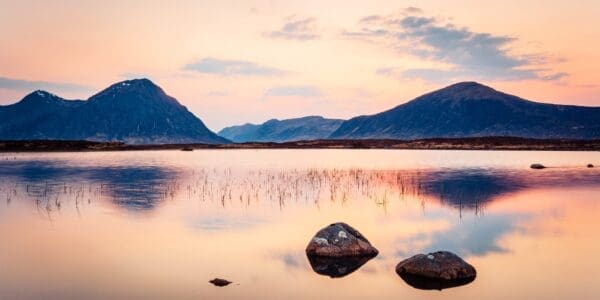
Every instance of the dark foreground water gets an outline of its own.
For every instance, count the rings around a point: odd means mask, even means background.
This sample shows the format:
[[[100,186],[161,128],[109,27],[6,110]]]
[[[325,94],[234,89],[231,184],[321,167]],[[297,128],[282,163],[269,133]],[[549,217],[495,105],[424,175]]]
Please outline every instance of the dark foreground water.
[[[339,150],[208,150],[191,152],[167,151],[96,153],[0,154],[0,299],[554,299],[599,299],[600,293],[600,168],[585,168],[587,162],[600,166],[600,152],[522,152]],[[468,285],[439,291],[421,290],[410,286],[394,273],[396,263],[421,251],[452,250],[474,265],[478,272],[476,280]],[[345,221],[360,230],[381,253],[363,265],[338,265],[314,271],[303,249],[319,228],[336,221]],[[229,279],[235,284],[219,288],[208,283],[214,276]],[[533,161],[554,167],[543,170],[528,169]],[[332,270],[339,274],[346,276],[331,278],[326,274]]]

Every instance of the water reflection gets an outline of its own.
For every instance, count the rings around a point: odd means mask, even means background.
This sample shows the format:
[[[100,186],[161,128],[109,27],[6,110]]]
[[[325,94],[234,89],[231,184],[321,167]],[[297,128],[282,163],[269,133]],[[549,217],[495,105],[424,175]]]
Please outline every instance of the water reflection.
[[[409,285],[417,289],[426,290],[440,290],[462,286],[466,285],[474,281],[476,277],[472,277],[468,278],[451,280],[435,280],[407,274],[399,274],[400,277]]]
[[[397,259],[403,259],[417,252],[434,252],[442,249],[447,250],[449,249],[466,257],[471,256],[483,256],[492,253],[504,253],[508,251],[507,249],[498,244],[503,237],[519,229],[518,224],[532,217],[528,214],[524,213],[515,214],[501,213],[489,213],[485,215],[485,222],[479,222],[471,219],[460,222],[454,223],[448,229],[437,231],[420,232],[412,236],[397,241],[398,248],[403,249],[396,252]]]
[[[563,157],[571,157],[569,161],[597,161],[596,153],[527,153],[467,152],[319,151],[326,163],[308,163],[309,151],[195,151],[184,156],[177,152],[46,154],[22,154],[12,160],[0,161],[0,251],[0,299],[300,299],[398,299],[478,299],[482,294],[504,299],[585,299],[600,292],[595,279],[600,276],[600,259],[572,259],[576,257],[594,258],[599,251],[600,171],[596,168],[559,168],[534,171],[527,169],[531,160],[561,166]],[[481,277],[469,285],[441,293],[423,291],[407,285],[393,271],[398,262],[414,254],[446,249],[468,258]],[[347,220],[365,234],[381,254],[366,263],[311,262],[303,251],[316,226]],[[220,275],[237,283],[226,289],[217,289],[205,282]],[[439,289],[447,286],[424,286],[409,280],[413,287]],[[53,222],[46,221],[46,206],[52,211]],[[339,165],[337,157],[346,157]]]
[[[268,220],[265,218],[261,218],[249,216],[243,219],[237,219],[213,216],[198,218],[192,216],[189,219],[188,224],[191,228],[200,230],[205,231],[224,231],[233,229],[238,230],[250,229],[258,225],[267,224]]]
[[[60,209],[63,205],[63,201],[73,201],[77,207],[82,203],[89,202],[97,198],[108,197],[117,206],[132,210],[150,210],[163,200],[174,195],[179,188],[176,180],[179,173],[174,170],[162,167],[150,166],[110,166],[106,167],[94,166],[72,166],[50,161],[10,161],[1,163],[0,176],[4,182],[11,182],[3,185],[7,193],[12,193],[16,198],[20,189],[24,189],[23,193],[29,198],[34,199],[37,204],[44,206],[47,210]]]
[[[436,170],[422,173],[419,177],[419,191],[437,199],[442,203],[460,210],[473,210],[477,212],[483,208],[485,204],[503,196],[529,189],[549,187],[560,187],[595,185],[600,183],[600,172],[589,172],[576,169],[560,169],[548,170],[544,172],[532,172],[528,170],[508,169],[468,169]]]
[[[435,232],[431,234],[431,244],[425,248],[427,252],[433,252],[440,249],[451,249],[466,256],[482,256],[491,253],[503,253],[509,250],[497,244],[502,237],[517,230],[517,224],[529,217],[523,214],[489,214],[485,216],[486,221],[479,224],[475,224],[470,222],[461,222],[457,223],[448,230],[441,232]]]
[[[313,256],[307,255],[308,260],[314,272],[321,275],[325,275],[334,278],[340,278],[349,275],[357,270],[374,257],[349,257],[333,258]]]
[[[480,205],[490,201],[501,195],[511,193],[525,188],[524,182],[518,178],[522,174],[515,174],[511,172],[500,173],[487,170],[474,169],[462,170],[436,171],[424,174],[422,178],[422,186],[425,193],[433,196],[437,196],[441,202],[458,208],[477,209]]]
[[[143,166],[131,165],[109,166],[81,166],[51,161],[2,161],[0,165],[0,178],[5,182],[0,188],[5,190],[8,203],[19,188],[24,189],[27,196],[48,207],[55,206],[60,209],[62,199],[70,199],[78,203],[101,197],[108,197],[116,206],[134,210],[151,210],[164,200],[181,195],[204,202],[217,202],[223,207],[235,206],[248,207],[265,202],[276,204],[282,211],[288,204],[311,204],[317,207],[324,203],[337,203],[343,205],[356,199],[366,199],[385,210],[391,201],[413,198],[421,199],[424,209],[428,201],[434,200],[458,210],[462,214],[463,210],[472,211],[479,215],[486,204],[504,195],[532,188],[594,184],[600,183],[600,172],[582,172],[578,170],[549,170],[533,173],[529,170],[497,169],[472,169],[380,170],[348,169],[261,169],[239,170],[228,168],[213,168],[181,169],[164,166]]]

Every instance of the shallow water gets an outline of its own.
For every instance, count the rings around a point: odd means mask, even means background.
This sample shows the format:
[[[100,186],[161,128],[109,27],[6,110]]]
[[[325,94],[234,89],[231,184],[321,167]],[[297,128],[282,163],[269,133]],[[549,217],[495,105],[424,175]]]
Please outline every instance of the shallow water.
[[[599,299],[600,258],[600,168],[586,169],[586,163],[600,164],[600,152],[419,151],[387,150],[209,150],[192,152],[170,151],[26,154],[0,154],[0,299],[425,299]],[[316,231],[335,221],[345,221],[363,233],[381,253],[344,277],[332,278],[314,271],[303,250]],[[396,263],[416,253],[446,249],[460,255],[477,269],[477,278],[470,284],[440,291],[420,290],[407,285],[394,271]],[[235,282],[227,287],[215,287],[207,282],[217,276]],[[528,169],[534,161],[553,167],[542,170]],[[335,266],[334,270],[352,271],[352,266]]]

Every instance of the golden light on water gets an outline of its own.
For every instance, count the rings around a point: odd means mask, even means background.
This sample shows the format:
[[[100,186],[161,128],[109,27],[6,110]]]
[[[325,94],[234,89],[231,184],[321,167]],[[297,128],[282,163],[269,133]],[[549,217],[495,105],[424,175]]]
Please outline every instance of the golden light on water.
[[[324,168],[308,167],[297,151],[268,151],[197,152],[182,157],[180,151],[104,154],[100,153],[62,154],[21,154],[11,163],[3,163],[1,196],[12,195],[10,202],[3,203],[0,212],[0,239],[7,241],[0,252],[1,278],[0,293],[7,297],[40,298],[103,298],[158,299],[174,295],[184,299],[207,297],[219,299],[248,298],[364,298],[376,292],[380,299],[403,297],[408,299],[429,298],[474,299],[486,294],[515,299],[550,298],[574,295],[583,297],[596,289],[593,282],[598,265],[596,261],[576,258],[594,257],[600,246],[594,239],[600,232],[598,221],[598,171],[584,168],[570,168],[538,172],[514,164],[528,157],[528,152],[503,152],[503,159],[492,152],[392,151],[377,153],[362,151],[327,150],[319,154],[333,158]],[[353,273],[337,280],[313,272],[304,252],[305,245],[319,228],[336,221],[345,221],[356,227],[380,250],[380,254]],[[477,268],[478,278],[467,286],[436,292],[416,290],[405,284],[393,271],[397,262],[411,255],[432,250],[449,250],[458,253]],[[594,153],[568,153],[558,156],[553,153],[535,153],[548,164],[573,164],[583,157],[590,161],[598,158]],[[219,289],[206,282],[216,276],[234,281],[230,287]],[[415,168],[415,161],[447,161],[438,168]],[[478,157],[497,167],[472,168],[467,163]],[[285,167],[272,167],[271,162],[278,160],[289,162]],[[212,159],[218,156],[229,162],[219,167],[220,161]],[[383,169],[377,167],[380,161],[391,162]],[[258,160],[266,152],[269,159]],[[48,189],[45,198],[41,187]]]

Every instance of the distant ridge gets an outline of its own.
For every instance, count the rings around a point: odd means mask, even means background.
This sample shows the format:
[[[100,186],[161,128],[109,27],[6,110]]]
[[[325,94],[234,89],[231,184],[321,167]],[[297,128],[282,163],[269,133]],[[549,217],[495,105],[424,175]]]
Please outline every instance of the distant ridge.
[[[589,107],[547,104],[530,101],[511,95],[497,91],[487,86],[474,82],[461,82],[424,95],[394,108],[374,115],[356,117],[344,122],[330,137],[336,139],[407,139],[496,136],[509,136],[529,138],[547,138],[594,139],[600,138],[600,107]]]
[[[235,142],[286,142],[293,141],[322,139],[326,138],[330,135],[342,124],[343,120],[337,119],[327,119],[320,116],[309,116],[305,117],[281,120],[273,119],[259,125],[251,124],[247,124],[236,126],[227,127],[219,131],[219,135]]]
[[[45,91],[35,91],[14,104],[0,107],[0,140],[78,140],[101,141],[118,141],[135,144],[209,143],[213,144],[228,143],[228,140],[217,135],[208,129],[201,120],[196,117],[175,99],[167,95],[163,90],[148,79],[135,79],[116,83],[84,101],[78,100],[66,100]]]

